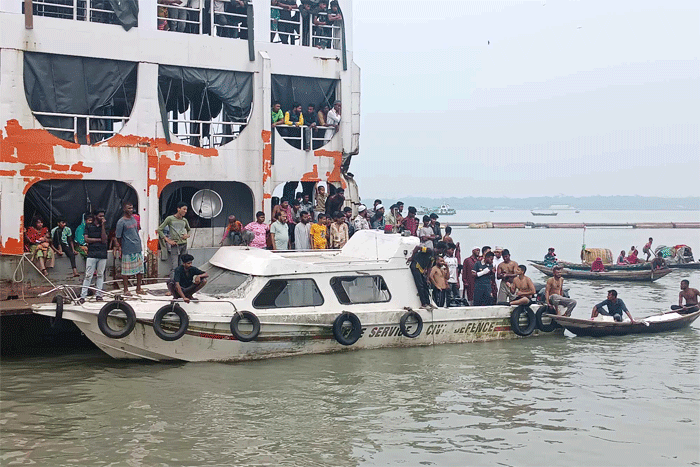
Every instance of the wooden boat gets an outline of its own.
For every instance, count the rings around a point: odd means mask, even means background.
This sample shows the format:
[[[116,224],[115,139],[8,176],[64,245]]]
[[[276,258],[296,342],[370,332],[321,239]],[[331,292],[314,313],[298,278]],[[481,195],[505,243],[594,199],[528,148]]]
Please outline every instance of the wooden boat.
[[[654,281],[670,273],[671,269],[643,270],[639,271],[635,270],[631,271],[615,271],[595,272],[563,268],[561,272],[562,277],[573,279],[605,280],[616,281]],[[534,267],[543,273],[548,276],[553,276],[552,268],[543,266],[537,264],[533,264]]]
[[[605,265],[606,270],[613,271],[628,271],[651,270],[651,262],[642,262],[635,264],[623,264]],[[667,261],[665,266],[670,269],[700,269],[700,262],[680,263],[671,263]],[[580,263],[575,263],[563,261],[557,263],[565,269],[589,271],[591,266],[590,264]],[[542,266],[544,266],[544,261],[532,260],[528,260],[530,263]]]
[[[546,210],[531,210],[531,214],[534,216],[556,216],[558,213],[556,211]]]
[[[693,322],[700,316],[700,310],[687,314],[680,314],[673,311],[664,314],[647,317],[633,323],[631,321],[615,322],[611,317],[605,316],[599,319],[592,320],[555,315],[551,316],[558,324],[578,336],[590,336],[594,337],[627,335],[628,334],[656,333],[674,330],[689,326]]]

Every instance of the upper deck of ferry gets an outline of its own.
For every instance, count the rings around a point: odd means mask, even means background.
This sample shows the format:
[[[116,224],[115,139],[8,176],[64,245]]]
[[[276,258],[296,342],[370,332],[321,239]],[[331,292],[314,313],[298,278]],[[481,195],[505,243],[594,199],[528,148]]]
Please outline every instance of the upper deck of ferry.
[[[22,254],[22,231],[36,212],[52,227],[61,210],[70,209],[68,224],[74,228],[83,213],[98,206],[92,188],[102,192],[109,187],[123,200],[134,200],[150,251],[157,251],[156,227],[178,200],[188,201],[198,189],[219,192],[223,209],[201,222],[202,229],[192,246],[216,246],[228,214],[235,213],[242,222],[252,221],[255,211],[262,210],[270,216],[273,193],[287,182],[301,182],[307,192],[318,182],[345,187],[350,156],[359,153],[360,103],[360,73],[352,54],[352,0],[339,0],[343,20],[319,28],[298,14],[289,20],[268,0],[249,0],[244,9],[230,9],[227,1],[191,1],[165,6],[166,2],[91,0],[0,0],[0,254]],[[332,105],[335,100],[342,101],[342,121],[337,129],[318,129],[313,132],[271,126],[271,103],[279,101],[286,112],[297,100],[305,109],[308,103]],[[81,191],[79,200],[72,202],[69,194],[61,201],[54,194]],[[51,208],[43,209],[38,200],[50,198]],[[110,221],[120,214],[111,207],[107,206]]]

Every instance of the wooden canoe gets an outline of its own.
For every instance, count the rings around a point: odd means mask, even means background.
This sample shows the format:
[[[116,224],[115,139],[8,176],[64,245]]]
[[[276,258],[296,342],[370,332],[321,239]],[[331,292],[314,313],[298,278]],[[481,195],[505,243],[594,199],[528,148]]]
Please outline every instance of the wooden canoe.
[[[561,272],[562,277],[572,279],[602,280],[617,281],[637,281],[652,282],[670,273],[671,269],[643,270],[621,271],[615,271],[595,272],[563,268]],[[553,276],[552,268],[543,266],[536,264],[532,264],[536,269],[548,276]]]
[[[641,262],[641,263],[625,265],[626,264],[620,265],[616,264],[612,265],[605,265],[605,269],[612,271],[618,270],[622,271],[639,270],[651,270],[651,262]],[[700,269],[700,262],[680,263],[669,263],[667,260],[666,267],[670,269]],[[581,270],[590,271],[590,264],[574,263],[563,261],[559,261],[558,264],[565,268],[573,270]],[[544,266],[544,261],[528,260],[530,263]]]
[[[629,321],[618,322],[612,321],[602,321],[569,317],[556,315],[552,315],[552,319],[566,329],[578,336],[590,336],[594,337],[611,336],[617,336],[631,334],[656,333],[674,330],[689,326],[693,322],[700,316],[700,311],[696,311],[688,314],[680,314],[676,312],[671,312],[642,319],[633,323]]]

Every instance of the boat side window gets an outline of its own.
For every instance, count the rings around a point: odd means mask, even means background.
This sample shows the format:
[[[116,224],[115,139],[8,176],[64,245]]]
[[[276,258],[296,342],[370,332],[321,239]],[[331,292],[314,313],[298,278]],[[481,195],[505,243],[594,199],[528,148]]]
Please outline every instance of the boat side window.
[[[201,292],[208,295],[221,297],[230,296],[245,284],[251,279],[250,275],[224,269],[212,265],[209,263],[199,269],[210,274],[206,284],[202,289]]]
[[[319,306],[323,304],[324,300],[314,280],[312,279],[273,279],[267,283],[253,301],[254,308],[279,308],[296,307]]]
[[[390,301],[391,295],[385,282],[381,276],[346,276],[332,278],[330,284],[340,303],[345,305],[349,304],[368,303],[378,303]]]

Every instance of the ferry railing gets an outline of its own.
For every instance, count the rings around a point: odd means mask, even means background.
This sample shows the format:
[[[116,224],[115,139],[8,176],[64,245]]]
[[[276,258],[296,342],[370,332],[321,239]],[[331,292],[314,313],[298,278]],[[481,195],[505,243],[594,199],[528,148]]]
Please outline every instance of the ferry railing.
[[[272,19],[276,14],[271,15],[271,22],[277,22],[277,30],[271,28],[271,42],[276,43],[284,43],[297,46],[311,46],[321,48],[332,48],[336,50],[341,50],[342,46],[341,41],[341,26],[336,24],[316,25],[313,24],[313,18],[317,16],[328,17],[328,13],[309,14],[308,19],[302,18],[301,12],[297,9],[295,9],[296,16],[292,20]],[[281,14],[284,8],[277,6],[271,6],[271,11],[277,11]],[[275,35],[279,36],[275,41]],[[283,42],[283,36],[287,41]]]
[[[213,3],[199,0],[196,6],[183,6],[174,4],[170,5],[159,3],[158,24],[158,29],[175,32],[235,38],[244,38],[247,34],[248,29],[247,20],[247,14],[225,11],[226,4],[231,4],[232,0],[214,0]],[[208,19],[209,28],[205,28],[204,19]],[[167,16],[162,15],[167,12]]]
[[[72,133],[74,142],[78,144],[90,144],[106,139],[120,132],[129,117],[119,116],[101,116],[77,114],[46,112],[33,111],[34,116],[42,116],[66,118],[70,118],[72,123],[71,126],[62,127],[42,126],[46,131],[55,132]],[[95,127],[104,124],[105,121],[109,123],[109,128],[100,129]],[[84,135],[85,137],[85,143],[79,139]]]
[[[246,124],[241,122],[225,122],[206,120],[182,119],[169,119],[168,121],[171,126],[171,131],[180,139],[193,146],[207,148],[217,147],[227,143],[237,138]],[[180,123],[185,124],[186,132],[180,132],[179,128]],[[228,134],[224,131],[228,128]]]
[[[108,0],[33,0],[33,14],[39,16],[95,22],[111,24],[119,24],[115,14]]]
[[[306,150],[317,149],[328,143],[332,138],[335,133],[335,128],[332,126],[317,126],[313,128],[307,125],[298,126],[281,124],[276,126],[281,137],[290,144],[298,149],[302,149]]]

